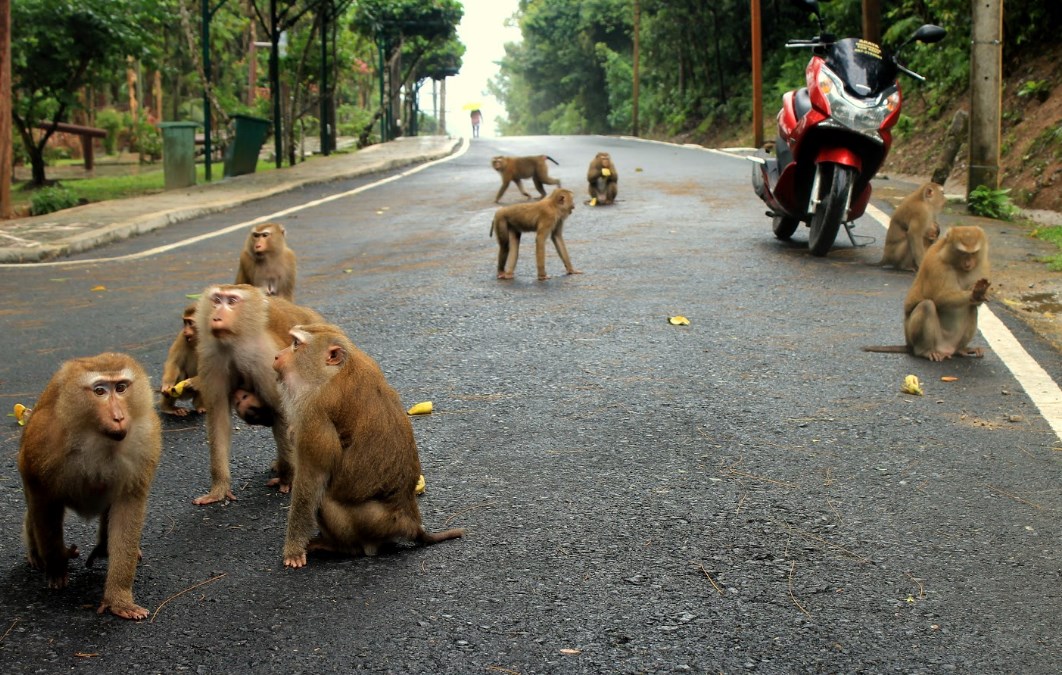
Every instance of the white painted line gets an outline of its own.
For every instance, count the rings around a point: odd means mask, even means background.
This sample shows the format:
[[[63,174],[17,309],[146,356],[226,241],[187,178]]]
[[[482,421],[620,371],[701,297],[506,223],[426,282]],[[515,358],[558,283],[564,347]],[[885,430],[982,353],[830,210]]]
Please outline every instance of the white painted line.
[[[16,263],[0,264],[0,268],[28,268],[85,265],[136,260],[147,258],[250,227],[260,223],[272,221],[302,210],[315,207],[336,200],[352,196],[409,176],[441,163],[456,159],[468,151],[471,143],[463,138],[457,151],[445,157],[421,164],[393,176],[341,193],[334,194],[236,224],[214,231],[140,252],[116,257],[78,260],[64,260],[30,263]]]
[[[1008,368],[1060,440],[1062,440],[1062,390],[1039,364],[1028,353],[1009,330],[987,305],[982,305],[978,312],[978,329],[993,351]],[[865,213],[887,230],[889,216],[872,205],[868,205]]]

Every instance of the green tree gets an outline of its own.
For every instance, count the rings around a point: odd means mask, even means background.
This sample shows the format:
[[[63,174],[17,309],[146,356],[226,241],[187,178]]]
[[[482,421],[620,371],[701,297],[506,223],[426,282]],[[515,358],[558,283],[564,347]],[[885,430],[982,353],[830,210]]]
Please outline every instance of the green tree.
[[[33,184],[40,186],[46,183],[44,147],[55,130],[55,124],[66,120],[70,111],[83,105],[78,92],[87,85],[102,84],[124,72],[127,57],[150,59],[150,28],[156,24],[151,0],[19,0],[12,4],[12,118],[31,163]],[[41,123],[50,125],[39,134],[35,133]]]

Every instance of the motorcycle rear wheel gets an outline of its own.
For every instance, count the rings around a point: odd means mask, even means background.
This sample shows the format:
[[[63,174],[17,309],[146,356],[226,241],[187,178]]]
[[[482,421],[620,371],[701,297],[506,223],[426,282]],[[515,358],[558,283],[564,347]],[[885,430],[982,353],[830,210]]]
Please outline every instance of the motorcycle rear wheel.
[[[849,197],[855,176],[855,169],[842,165],[825,163],[820,166],[818,204],[810,222],[809,249],[812,254],[819,257],[824,256],[830,251],[846,215]]]
[[[773,217],[772,224],[772,230],[777,239],[788,241],[796,231],[800,223],[799,219],[778,215]]]

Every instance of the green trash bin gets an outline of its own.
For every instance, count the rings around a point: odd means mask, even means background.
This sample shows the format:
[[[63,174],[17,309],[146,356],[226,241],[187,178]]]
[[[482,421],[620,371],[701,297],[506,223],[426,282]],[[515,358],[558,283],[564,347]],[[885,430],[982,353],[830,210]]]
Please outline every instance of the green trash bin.
[[[200,125],[194,122],[163,122],[158,125],[161,130],[163,139],[163,152],[164,184],[166,190],[177,189],[196,185],[195,157],[195,131]]]
[[[241,175],[255,172],[260,151],[268,133],[271,122],[269,120],[241,114],[234,114],[232,118],[234,122],[234,138],[227,150],[224,163],[224,176],[228,177]]]

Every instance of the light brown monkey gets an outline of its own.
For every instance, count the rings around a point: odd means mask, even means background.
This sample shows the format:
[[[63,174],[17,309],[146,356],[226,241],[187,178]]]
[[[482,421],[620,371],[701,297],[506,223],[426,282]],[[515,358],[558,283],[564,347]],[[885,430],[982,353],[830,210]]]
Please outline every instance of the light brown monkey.
[[[79,554],[77,547],[64,544],[63,523],[67,507],[83,517],[99,516],[98,541],[86,560],[88,567],[100,556],[110,559],[99,614],[107,610],[124,619],[144,619],[149,612],[135,603],[132,592],[148,495],[161,454],[161,427],[153,405],[153,392],[146,372],[136,360],[126,354],[106,353],[67,361],[57,371],[40,396],[22,436],[18,462],[27,504],[23,530],[31,567],[45,572],[50,588],[65,588],[68,580],[67,560]]]
[[[274,364],[284,402],[284,414],[293,421],[297,470],[294,481],[283,555],[286,567],[299,568],[305,566],[307,552],[318,550],[350,555],[375,555],[380,547],[404,538],[426,545],[462,536],[462,528],[429,533],[423,527],[415,493],[421,469],[412,426],[396,392],[390,387],[378,365],[358,348],[335,326],[322,323],[292,327],[290,344],[276,355]]]
[[[497,279],[513,279],[518,255],[521,232],[534,232],[536,237],[536,257],[538,280],[548,279],[545,268],[545,246],[547,238],[551,238],[566,268],[567,274],[581,274],[572,266],[563,237],[563,224],[575,207],[573,192],[558,187],[547,197],[536,202],[506,206],[498,209],[492,220],[491,233],[496,236],[499,246]]]
[[[941,361],[956,356],[983,357],[983,349],[966,347],[976,334],[978,308],[986,299],[989,282],[988,242],[982,229],[976,226],[957,226],[951,228],[928,249],[904,303],[904,324],[906,345],[899,347],[865,347],[865,351],[884,352],[905,352],[934,361]]]
[[[273,356],[288,342],[288,330],[297,323],[318,322],[323,320],[317,312],[291,303],[279,297],[269,297],[259,288],[246,285],[220,285],[207,288],[201,296],[196,314],[199,339],[197,355],[199,368],[198,378],[207,416],[206,422],[211,465],[211,491],[195,499],[193,503],[203,505],[234,498],[229,467],[232,427],[231,416],[237,389],[254,394],[258,403],[275,412],[272,429],[277,448],[276,477],[267,483],[279,487],[281,492],[289,492],[292,473],[291,448],[287,421],[280,412],[280,398],[272,366]]]
[[[185,307],[182,317],[183,324],[181,332],[172,343],[164,366],[160,391],[162,395],[159,405],[163,413],[182,417],[187,415],[190,410],[174,405],[181,400],[191,400],[194,411],[201,414],[205,409],[194,379],[198,371],[196,352],[197,336],[195,318],[196,304]],[[174,385],[185,380],[193,380],[184,386],[180,394],[175,396]]]
[[[532,198],[522,187],[521,180],[531,178],[537,190],[543,198],[546,194],[543,184],[560,186],[561,182],[548,176],[547,159],[555,164],[560,165],[553,158],[546,155],[534,156],[493,156],[492,161],[492,167],[501,174],[502,184],[497,194],[495,202],[498,203],[511,182],[515,182],[517,189],[528,199]]]
[[[293,302],[296,273],[296,258],[294,252],[286,245],[286,230],[280,223],[265,223],[254,226],[249,233],[239,259],[239,267],[235,281],[236,284],[249,284],[263,289],[267,295],[276,295]]]
[[[617,196],[618,184],[618,172],[608,152],[599,152],[590,163],[587,174],[591,206],[613,204]]]
[[[892,215],[886,236],[883,255],[879,265],[890,265],[898,269],[918,269],[922,262],[927,248],[939,237],[940,229],[935,219],[946,203],[943,186],[932,182],[927,182],[905,198]]]

